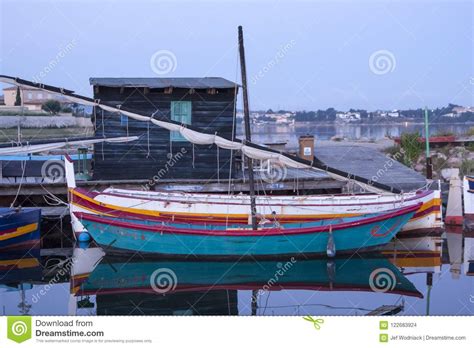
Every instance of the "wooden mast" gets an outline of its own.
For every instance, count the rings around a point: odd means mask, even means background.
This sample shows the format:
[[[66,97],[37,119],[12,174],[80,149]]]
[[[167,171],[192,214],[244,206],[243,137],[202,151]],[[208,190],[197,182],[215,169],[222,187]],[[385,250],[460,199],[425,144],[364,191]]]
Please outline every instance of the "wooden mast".
[[[250,116],[248,99],[247,80],[245,57],[242,26],[238,26],[238,35],[239,49],[241,72],[241,78],[243,94],[244,117],[245,133],[245,138],[246,142],[251,142]],[[247,163],[249,179],[249,188],[251,211],[252,230],[257,230],[256,209],[255,191],[254,182],[253,159],[245,155],[245,158]],[[252,291],[251,308],[251,316],[257,316],[257,299],[258,293],[257,289]]]
[[[239,26],[238,29],[239,53],[240,57],[241,75],[243,95],[244,118],[245,130],[245,138],[246,142],[251,142],[250,116],[248,99],[247,80],[245,57],[243,34],[242,26]],[[254,182],[253,159],[247,156],[245,156],[247,162],[249,181],[249,189],[251,208],[252,229],[257,230],[256,209],[255,191]]]

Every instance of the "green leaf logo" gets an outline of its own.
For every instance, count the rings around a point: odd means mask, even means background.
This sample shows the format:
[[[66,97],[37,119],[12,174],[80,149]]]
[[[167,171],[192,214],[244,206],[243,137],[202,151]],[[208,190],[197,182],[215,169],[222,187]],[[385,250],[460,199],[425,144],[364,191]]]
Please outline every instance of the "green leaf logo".
[[[7,338],[18,343],[21,343],[31,338],[31,316],[9,316],[7,320],[8,327],[7,334]]]

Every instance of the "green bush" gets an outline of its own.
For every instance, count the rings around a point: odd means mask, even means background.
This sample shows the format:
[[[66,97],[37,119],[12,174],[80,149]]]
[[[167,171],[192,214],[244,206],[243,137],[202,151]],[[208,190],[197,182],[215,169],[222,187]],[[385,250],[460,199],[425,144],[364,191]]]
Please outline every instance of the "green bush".
[[[468,130],[466,135],[470,136],[474,136],[474,127],[470,127],[469,130]]]
[[[461,165],[460,172],[461,176],[468,175],[470,175],[474,173],[474,161],[472,160],[466,160],[468,159],[464,160],[463,161]]]
[[[402,133],[400,140],[400,146],[403,150],[403,163],[406,165],[411,167],[417,160],[421,154],[423,150],[423,143],[419,142],[420,136],[418,133]]]

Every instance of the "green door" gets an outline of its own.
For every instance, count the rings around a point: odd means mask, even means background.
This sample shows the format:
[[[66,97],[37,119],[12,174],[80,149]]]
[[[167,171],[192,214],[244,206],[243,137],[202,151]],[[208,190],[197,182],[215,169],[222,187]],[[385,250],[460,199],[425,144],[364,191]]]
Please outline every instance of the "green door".
[[[171,101],[171,119],[180,123],[185,124],[191,124],[191,119],[192,105],[191,101]],[[170,141],[187,141],[178,131],[170,131]]]

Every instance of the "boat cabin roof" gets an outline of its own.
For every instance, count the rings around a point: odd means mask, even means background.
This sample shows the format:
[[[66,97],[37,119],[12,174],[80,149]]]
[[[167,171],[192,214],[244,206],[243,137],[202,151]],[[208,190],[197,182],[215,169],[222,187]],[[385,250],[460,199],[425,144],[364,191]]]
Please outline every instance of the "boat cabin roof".
[[[93,77],[89,80],[91,85],[95,86],[118,87],[136,87],[159,88],[167,88],[171,87],[178,88],[193,88],[197,89],[218,88],[216,89],[236,88],[237,84],[221,77],[206,77],[190,78],[186,77],[178,78],[127,78]]]

